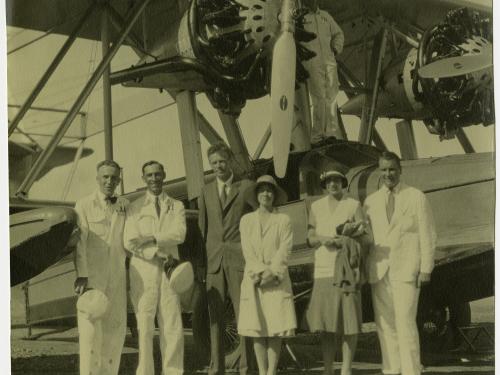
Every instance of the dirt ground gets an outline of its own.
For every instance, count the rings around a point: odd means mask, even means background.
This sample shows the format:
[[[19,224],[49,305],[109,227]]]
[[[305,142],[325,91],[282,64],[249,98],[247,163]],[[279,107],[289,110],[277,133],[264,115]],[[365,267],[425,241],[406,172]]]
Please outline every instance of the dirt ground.
[[[75,328],[62,332],[58,332],[45,329],[33,329],[31,341],[26,339],[27,328],[12,329],[11,350],[11,358],[12,374],[26,375],[45,374],[78,374],[78,336]],[[485,331],[493,335],[494,328],[492,323],[481,323],[475,331],[465,332],[471,341],[474,334],[479,333],[477,338],[473,342],[476,352],[471,349],[464,340],[456,351],[430,352],[423,353],[422,360],[425,367],[424,373],[428,375],[445,373],[467,375],[494,374],[494,348]],[[296,360],[293,360],[286,347],[283,352],[280,367],[280,374],[321,374],[323,368],[317,337],[310,335],[301,335],[289,341],[289,348]],[[366,332],[361,335],[356,355],[353,375],[365,375],[376,374],[380,372],[380,354],[377,338],[372,326],[366,324]],[[134,374],[137,361],[137,343],[128,333],[122,357],[120,374]],[[186,332],[186,351],[185,356],[186,374],[206,373],[206,359],[194,358],[191,332]],[[158,355],[154,361],[159,374],[160,359]],[[158,343],[156,342],[156,354],[158,354]],[[336,369],[341,365],[336,363]]]
[[[447,374],[466,375],[479,375],[494,374],[494,346],[492,342],[494,335],[494,298],[489,298],[471,303],[472,318],[473,324],[471,329],[462,332],[471,343],[472,348],[463,337],[453,351],[449,350],[450,346],[450,339],[446,334],[442,336],[441,342],[430,343],[427,350],[422,353],[422,362],[425,367],[424,374],[433,375]],[[13,328],[11,336],[11,364],[12,374],[21,375],[39,375],[78,374],[78,337],[76,328],[58,331],[38,328],[32,330],[32,339],[27,340],[27,328]],[[282,353],[280,365],[280,374],[321,374],[323,367],[319,345],[318,336],[302,334],[288,342],[290,350],[297,361],[293,360],[287,349]],[[372,375],[380,373],[380,350],[373,323],[363,325],[363,333],[360,337],[355,359],[353,375]],[[137,362],[137,342],[128,333],[122,355],[120,374],[134,375]],[[185,360],[186,374],[206,373],[207,358],[195,358],[191,333],[186,330],[186,343]],[[11,296],[11,321],[14,327],[19,327],[24,320],[24,310],[21,291],[13,288]],[[158,350],[158,342],[156,342],[156,373],[160,373],[160,360]],[[336,369],[341,364],[336,363]]]

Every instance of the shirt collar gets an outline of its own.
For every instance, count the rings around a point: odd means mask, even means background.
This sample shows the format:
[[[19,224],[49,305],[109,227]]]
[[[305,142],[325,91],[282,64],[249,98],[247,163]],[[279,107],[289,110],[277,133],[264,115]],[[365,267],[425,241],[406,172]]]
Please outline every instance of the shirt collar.
[[[394,194],[398,194],[400,192],[401,188],[401,182],[400,182],[395,186],[393,187],[392,191]],[[384,184],[382,188],[387,195],[390,191],[390,189]]]
[[[96,191],[96,197],[99,202],[100,203],[105,206],[106,206],[107,202],[106,201],[106,195],[103,193],[98,189]],[[115,194],[113,194],[112,197],[115,197]]]
[[[234,175],[232,172],[231,175],[226,181],[222,181],[221,179],[217,177],[217,183],[219,190],[225,185],[228,187],[229,187],[232,185],[234,177]]]
[[[150,203],[154,203],[156,198],[156,196],[149,191],[148,189],[146,192],[146,198],[144,202],[144,205],[146,205]],[[162,191],[162,192],[158,197],[160,203],[167,200],[169,198],[166,192],[164,191]]]

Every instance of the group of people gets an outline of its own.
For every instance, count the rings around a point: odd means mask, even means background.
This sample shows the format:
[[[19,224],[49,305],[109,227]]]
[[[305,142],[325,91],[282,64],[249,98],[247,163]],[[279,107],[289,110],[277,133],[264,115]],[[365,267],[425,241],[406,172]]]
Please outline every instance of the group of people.
[[[294,242],[290,218],[275,208],[287,201],[286,193],[269,174],[259,177],[256,182],[238,178],[231,170],[231,150],[224,144],[215,144],[206,153],[216,178],[203,188],[198,201],[200,230],[205,244],[207,265],[206,283],[210,324],[211,354],[209,374],[223,374],[225,370],[223,332],[224,328],[223,313],[226,298],[232,299],[241,339],[240,374],[247,373],[251,337],[260,375],[276,374],[283,338],[293,336],[299,324],[320,335],[325,374],[332,374],[337,342],[341,343],[343,358],[341,375],[349,375],[362,322],[360,287],[366,280],[371,284],[376,326],[382,351],[383,374],[415,375],[421,372],[416,315],[420,287],[429,281],[434,262],[435,235],[430,208],[423,193],[400,182],[401,167],[398,155],[384,152],[379,159],[382,187],[366,199],[363,205],[346,195],[347,180],[341,169],[334,166],[323,171],[320,178],[327,195],[312,203],[309,212],[308,243],[314,250],[314,281],[312,294],[303,322],[297,322],[293,299],[292,285],[288,271],[288,260]],[[148,190],[132,203],[114,194],[120,180],[120,167],[115,161],[103,161],[97,165],[98,190],[76,203],[80,229],[75,259],[77,275],[75,291],[79,296],[77,304],[80,347],[80,374],[117,374],[126,331],[127,287],[126,257],[131,258],[128,273],[130,299],[137,319],[139,354],[137,374],[154,374],[153,341],[156,319],[158,323],[163,374],[183,374],[184,343],[179,290],[165,271],[180,260],[177,245],[183,243],[186,233],[186,221],[183,203],[170,197],[163,189],[166,174],[163,165],[156,161],[146,162],[142,168],[142,177]]]

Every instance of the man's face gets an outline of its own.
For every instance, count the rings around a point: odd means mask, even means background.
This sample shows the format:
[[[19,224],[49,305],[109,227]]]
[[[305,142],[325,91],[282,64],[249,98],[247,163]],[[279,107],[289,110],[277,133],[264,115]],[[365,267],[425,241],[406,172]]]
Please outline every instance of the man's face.
[[[216,176],[222,180],[222,181],[226,181],[231,175],[232,171],[230,165],[229,167],[229,162],[228,157],[225,152],[217,152],[212,154],[208,157],[210,165],[214,172]]]
[[[161,165],[157,164],[152,164],[147,166],[144,170],[142,178],[146,185],[148,190],[154,195],[160,195],[162,191],[163,187],[163,182],[165,179],[166,175]]]
[[[113,166],[103,165],[98,170],[96,179],[100,190],[104,195],[109,197],[113,195],[116,188],[120,182],[120,173],[119,169]]]
[[[384,183],[387,188],[391,189],[397,185],[400,181],[401,169],[398,165],[397,160],[393,160],[379,159],[379,169],[382,173],[382,178]]]

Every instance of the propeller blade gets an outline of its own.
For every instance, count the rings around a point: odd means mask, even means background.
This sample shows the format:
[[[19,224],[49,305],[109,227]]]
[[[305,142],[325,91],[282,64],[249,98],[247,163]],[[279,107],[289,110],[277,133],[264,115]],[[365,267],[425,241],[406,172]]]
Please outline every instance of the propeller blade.
[[[294,112],[295,81],[296,65],[296,47],[293,33],[284,31],[278,38],[275,44],[273,52],[271,87],[271,121],[273,152],[274,165],[276,176],[282,178],[285,176],[290,146]]]
[[[472,73],[489,68],[493,65],[492,54],[488,51],[480,54],[474,54],[447,58],[436,61],[421,67],[418,72],[421,78],[448,78]]]

